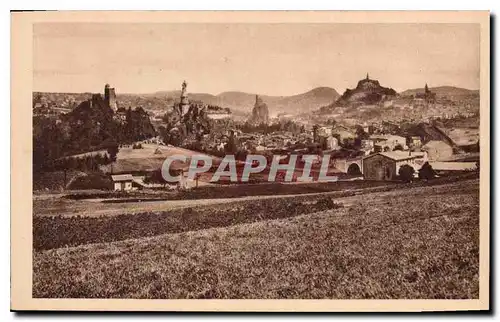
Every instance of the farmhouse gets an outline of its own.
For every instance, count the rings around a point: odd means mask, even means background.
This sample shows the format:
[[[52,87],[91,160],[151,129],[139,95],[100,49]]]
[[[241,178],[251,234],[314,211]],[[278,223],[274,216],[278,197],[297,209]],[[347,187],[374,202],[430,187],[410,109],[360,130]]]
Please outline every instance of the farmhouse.
[[[427,156],[425,152],[397,151],[392,151],[390,152],[382,152],[364,157],[362,161],[363,163],[363,172],[365,180],[395,180],[398,175],[400,167],[405,164],[411,166],[417,171],[426,160],[427,162]]]
[[[114,190],[117,191],[128,191],[132,190],[133,175],[129,174],[120,174],[118,175],[111,175],[111,177],[113,182]]]

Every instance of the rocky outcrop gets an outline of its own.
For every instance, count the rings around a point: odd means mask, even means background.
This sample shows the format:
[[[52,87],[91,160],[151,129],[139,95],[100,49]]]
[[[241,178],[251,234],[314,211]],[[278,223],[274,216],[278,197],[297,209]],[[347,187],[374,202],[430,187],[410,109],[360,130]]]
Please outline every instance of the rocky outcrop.
[[[368,75],[365,79],[359,81],[355,89],[347,89],[339,99],[335,103],[336,106],[349,106],[357,104],[362,105],[370,105],[377,104],[385,100],[397,95],[396,91],[391,88],[387,88],[380,85],[379,81],[370,79]]]
[[[263,102],[263,100],[257,95],[256,94],[256,99],[253,110],[252,109],[252,114],[249,121],[253,124],[268,124],[269,122],[269,110],[267,104]]]

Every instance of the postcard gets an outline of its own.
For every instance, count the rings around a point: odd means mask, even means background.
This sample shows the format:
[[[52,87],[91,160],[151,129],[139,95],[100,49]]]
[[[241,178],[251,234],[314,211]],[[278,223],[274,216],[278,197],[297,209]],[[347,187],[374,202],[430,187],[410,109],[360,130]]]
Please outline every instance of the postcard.
[[[490,126],[490,17],[488,11],[375,11],[176,12],[176,11],[12,12],[11,82],[12,106],[11,310],[22,310],[359,312],[489,310]]]

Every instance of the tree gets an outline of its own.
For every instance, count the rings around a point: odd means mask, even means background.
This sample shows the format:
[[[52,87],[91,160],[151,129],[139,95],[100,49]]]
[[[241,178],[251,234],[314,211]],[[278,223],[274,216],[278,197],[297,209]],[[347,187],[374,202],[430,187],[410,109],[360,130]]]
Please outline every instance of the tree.
[[[168,183],[167,182],[163,177],[162,174],[161,169],[158,169],[151,172],[147,175],[146,175],[144,179],[144,183],[148,184],[152,183],[153,184],[163,184],[164,186]]]
[[[238,147],[237,140],[235,136],[233,131],[231,131],[231,133],[228,139],[228,143],[225,147],[226,154],[227,153],[233,154],[237,152]]]
[[[402,165],[399,170],[399,176],[402,181],[407,182],[412,182],[414,175],[415,171],[414,168],[409,165],[405,165]]]
[[[436,175],[435,171],[429,163],[430,162],[425,162],[419,171],[419,178],[421,179],[428,180],[433,179]]]
[[[111,162],[115,162],[116,161],[116,157],[119,150],[118,145],[118,144],[114,143],[116,144],[111,144],[107,147],[107,151],[110,157],[109,157]]]
[[[318,142],[318,135],[319,125],[315,124],[313,127],[313,140],[314,142]]]
[[[365,132],[364,128],[362,126],[358,125],[356,127],[356,134],[357,138],[361,140],[365,140],[369,138],[369,134]]]
[[[102,164],[106,165],[110,163],[110,160],[107,153],[105,153],[103,159]]]

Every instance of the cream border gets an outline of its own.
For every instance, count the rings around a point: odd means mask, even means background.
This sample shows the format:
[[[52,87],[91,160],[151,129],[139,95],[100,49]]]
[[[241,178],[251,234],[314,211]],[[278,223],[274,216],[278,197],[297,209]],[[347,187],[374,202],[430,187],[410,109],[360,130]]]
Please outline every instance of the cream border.
[[[135,311],[432,311],[455,310],[484,310],[489,308],[489,260],[490,142],[489,138],[490,130],[490,27],[488,11],[371,11],[282,11],[278,12],[262,11],[195,11],[171,12],[93,11],[29,12],[11,14],[11,154],[11,310],[112,310]],[[32,195],[31,185],[32,181],[31,161],[32,145],[31,137],[32,57],[33,24],[43,22],[119,22],[180,23],[186,22],[265,23],[447,23],[479,23],[481,27],[481,56],[480,93],[481,97],[480,130],[481,160],[480,191],[480,300],[178,300],[54,299],[35,299],[31,298],[32,272],[32,202],[28,202]]]

